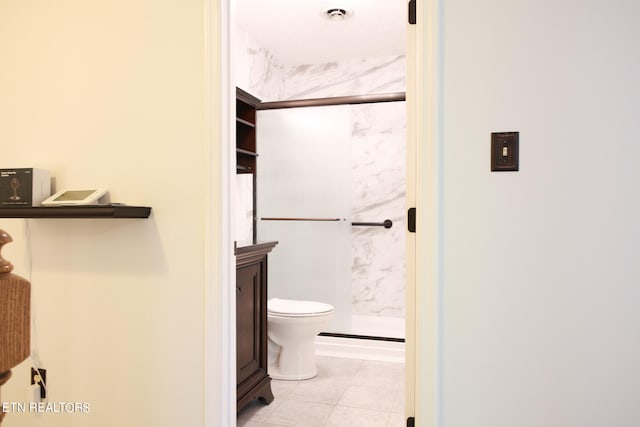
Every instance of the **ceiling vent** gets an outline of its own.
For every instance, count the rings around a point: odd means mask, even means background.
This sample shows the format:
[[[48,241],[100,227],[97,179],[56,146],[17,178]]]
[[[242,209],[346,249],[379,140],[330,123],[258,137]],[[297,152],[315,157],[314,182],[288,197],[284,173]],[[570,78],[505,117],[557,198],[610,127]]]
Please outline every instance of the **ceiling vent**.
[[[333,21],[341,21],[343,20],[352,14],[352,11],[348,9],[344,8],[330,8],[324,11],[324,15],[329,19]]]

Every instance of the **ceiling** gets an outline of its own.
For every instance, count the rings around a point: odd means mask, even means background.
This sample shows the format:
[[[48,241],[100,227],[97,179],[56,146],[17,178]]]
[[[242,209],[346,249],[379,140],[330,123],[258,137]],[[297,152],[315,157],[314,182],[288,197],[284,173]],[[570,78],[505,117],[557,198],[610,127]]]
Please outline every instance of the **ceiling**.
[[[236,14],[239,27],[248,33],[263,47],[267,48],[282,62],[287,65],[295,65],[380,56],[401,55],[405,53],[405,28],[407,24],[407,0],[236,0]],[[353,13],[342,21],[333,21],[326,18],[324,12],[330,8],[350,9]]]

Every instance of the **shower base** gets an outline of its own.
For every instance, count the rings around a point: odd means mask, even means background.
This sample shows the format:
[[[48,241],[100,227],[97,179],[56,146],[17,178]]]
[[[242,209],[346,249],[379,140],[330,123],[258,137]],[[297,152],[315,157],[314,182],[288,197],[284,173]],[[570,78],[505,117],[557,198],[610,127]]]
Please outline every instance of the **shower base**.
[[[316,347],[316,354],[320,356],[324,356],[355,359],[405,363],[405,342],[390,341],[375,339],[369,339],[327,336],[317,336],[315,341]]]
[[[369,336],[391,338],[405,338],[405,318],[369,316],[358,315],[351,315],[351,334]]]

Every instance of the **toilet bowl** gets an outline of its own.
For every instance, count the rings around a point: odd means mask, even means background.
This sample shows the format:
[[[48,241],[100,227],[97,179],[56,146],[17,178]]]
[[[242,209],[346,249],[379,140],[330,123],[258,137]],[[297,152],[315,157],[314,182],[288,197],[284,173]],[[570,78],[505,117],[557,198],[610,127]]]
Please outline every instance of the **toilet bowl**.
[[[273,379],[292,380],[300,380],[312,378],[317,375],[317,370],[315,356],[315,338],[329,322],[333,315],[333,306],[319,302],[292,300],[273,298],[268,301],[267,308],[269,348],[268,355],[269,362],[268,373]]]

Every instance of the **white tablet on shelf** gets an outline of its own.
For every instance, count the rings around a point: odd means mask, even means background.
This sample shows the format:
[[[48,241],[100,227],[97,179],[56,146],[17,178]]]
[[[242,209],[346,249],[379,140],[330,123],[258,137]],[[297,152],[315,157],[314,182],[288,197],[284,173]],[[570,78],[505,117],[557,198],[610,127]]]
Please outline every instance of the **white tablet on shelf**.
[[[98,204],[100,198],[106,194],[106,190],[100,189],[83,189],[73,190],[67,189],[58,192],[40,203],[44,206],[65,206],[88,205],[93,205]]]

